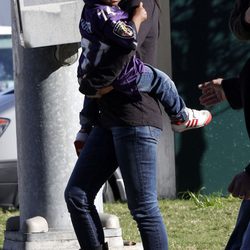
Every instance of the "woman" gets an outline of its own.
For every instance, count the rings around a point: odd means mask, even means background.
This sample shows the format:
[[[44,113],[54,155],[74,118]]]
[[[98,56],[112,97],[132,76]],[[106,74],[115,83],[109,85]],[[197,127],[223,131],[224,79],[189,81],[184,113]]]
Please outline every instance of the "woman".
[[[161,111],[157,101],[146,93],[141,93],[142,97],[140,101],[133,101],[123,94],[115,91],[112,91],[102,97],[99,103],[99,118],[98,125],[92,129],[76,164],[65,191],[65,197],[75,231],[80,245],[82,249],[108,249],[104,241],[104,236],[102,226],[94,204],[95,197],[101,187],[112,174],[119,164],[125,185],[129,209],[131,214],[137,223],[141,237],[144,250],[164,250],[168,249],[167,235],[161,214],[158,206],[156,184],[157,144],[161,133],[162,125]],[[144,0],[143,5],[147,12],[148,18],[142,25],[139,33],[138,42],[138,54],[144,62],[155,65],[157,52],[157,40],[159,33],[159,8],[157,2],[150,0]],[[139,5],[139,1],[131,0],[122,3],[131,10]]]
[[[246,126],[249,138],[250,138],[250,101],[249,97],[250,91],[250,59],[248,59],[238,76],[228,79],[215,79],[199,86],[202,91],[202,95],[200,99],[201,104],[208,106],[214,105],[223,101],[227,100],[233,109],[243,109],[244,113]],[[243,172],[237,174],[233,179],[229,185],[228,190],[235,197],[243,199],[239,212],[236,224],[224,250],[234,250],[238,249],[245,250],[250,249],[250,163],[248,165]],[[230,27],[234,35],[241,40],[250,40],[250,0],[236,0],[230,19]]]

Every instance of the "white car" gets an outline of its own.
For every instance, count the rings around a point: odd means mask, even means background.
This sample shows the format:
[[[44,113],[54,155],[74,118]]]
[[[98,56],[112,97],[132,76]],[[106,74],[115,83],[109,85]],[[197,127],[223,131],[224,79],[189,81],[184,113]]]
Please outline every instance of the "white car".
[[[0,92],[14,87],[13,76],[13,72],[12,53],[12,46],[11,31],[11,27],[7,26],[0,26]]]
[[[17,168],[17,156],[16,133],[15,108],[14,91],[13,89],[0,94],[0,157],[0,207],[16,207],[18,204],[18,199]]]
[[[0,95],[0,206],[3,207],[17,206],[18,202],[17,193],[17,156],[16,133],[15,108],[14,92],[13,85],[14,85],[13,78],[12,48],[11,32],[11,28],[7,26],[0,26]]]
[[[18,207],[18,192],[17,169],[17,153],[16,130],[15,107],[14,85],[13,78],[12,44],[11,37],[11,28],[0,26],[0,207]],[[125,202],[126,198],[125,191],[122,177],[119,168],[106,184],[103,190],[103,199],[110,202],[119,199]]]

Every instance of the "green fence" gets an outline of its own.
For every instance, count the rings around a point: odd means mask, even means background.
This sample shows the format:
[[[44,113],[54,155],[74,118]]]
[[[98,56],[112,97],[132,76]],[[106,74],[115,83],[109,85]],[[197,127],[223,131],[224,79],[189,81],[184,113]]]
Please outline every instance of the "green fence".
[[[202,108],[199,104],[198,98],[201,94],[196,85],[204,81],[219,77],[227,78],[237,75],[246,60],[250,55],[250,42],[240,42],[232,35],[229,29],[228,21],[234,1],[220,0],[195,0],[191,1],[177,0],[171,0],[171,24],[172,56],[173,78],[181,95],[189,107],[198,108]],[[250,143],[246,132],[243,115],[242,111],[233,111],[226,102],[216,107],[210,108],[213,115],[213,121],[208,127],[198,130],[186,132],[175,137],[176,153],[177,189],[178,192],[189,190],[195,192],[204,186],[207,193],[218,192],[226,193],[227,186],[233,175],[244,168],[250,158]]]

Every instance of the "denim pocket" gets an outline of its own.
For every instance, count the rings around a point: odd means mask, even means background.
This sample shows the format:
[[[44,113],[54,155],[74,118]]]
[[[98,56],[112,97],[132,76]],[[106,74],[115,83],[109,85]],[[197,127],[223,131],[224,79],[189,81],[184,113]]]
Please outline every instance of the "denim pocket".
[[[161,129],[155,127],[149,126],[150,135],[154,138],[154,139],[159,140],[161,135],[162,131]]]

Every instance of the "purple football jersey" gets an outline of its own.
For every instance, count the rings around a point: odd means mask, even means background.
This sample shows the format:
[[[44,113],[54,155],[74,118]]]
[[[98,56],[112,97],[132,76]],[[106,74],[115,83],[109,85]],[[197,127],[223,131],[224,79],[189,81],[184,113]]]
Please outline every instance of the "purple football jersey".
[[[82,52],[79,61],[78,72],[78,76],[82,77],[96,66],[100,61],[102,57],[109,49],[113,45],[118,46],[129,51],[135,50],[137,45],[137,33],[133,22],[128,20],[128,14],[122,10],[117,6],[110,6],[102,4],[102,2],[98,0],[85,0],[85,4],[79,25],[80,31],[82,38],[81,42]],[[124,66],[119,76],[114,80],[113,85],[116,89],[129,94],[133,94],[137,88],[136,87],[136,79],[138,75],[143,72],[144,64],[137,58],[133,56],[128,64]],[[95,88],[102,87],[95,85]]]

